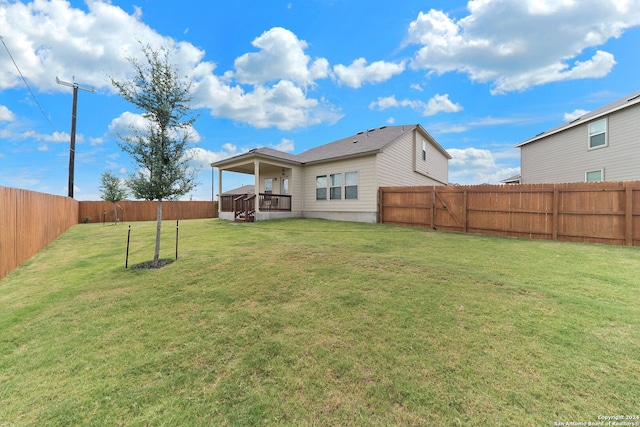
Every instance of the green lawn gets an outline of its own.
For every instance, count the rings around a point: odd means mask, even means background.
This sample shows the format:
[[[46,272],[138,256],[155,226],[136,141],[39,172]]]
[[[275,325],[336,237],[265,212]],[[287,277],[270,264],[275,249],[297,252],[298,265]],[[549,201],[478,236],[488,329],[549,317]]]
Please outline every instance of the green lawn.
[[[79,224],[43,251],[0,282],[0,425],[171,425],[333,425],[549,425],[572,422],[596,422],[603,416],[640,414],[640,248],[634,248],[509,239],[379,225],[307,220],[288,220],[241,224],[212,220],[193,220],[180,223],[179,259],[159,270],[124,269],[128,225]],[[132,223],[130,265],[152,259],[155,223]],[[175,222],[164,221],[162,259],[175,257]]]

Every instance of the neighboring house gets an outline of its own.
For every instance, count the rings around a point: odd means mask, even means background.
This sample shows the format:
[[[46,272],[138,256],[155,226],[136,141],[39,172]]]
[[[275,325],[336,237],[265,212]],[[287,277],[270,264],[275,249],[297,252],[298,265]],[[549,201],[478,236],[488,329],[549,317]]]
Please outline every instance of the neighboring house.
[[[502,180],[499,182],[506,184],[520,184],[521,182],[521,176],[519,173],[518,175],[512,176]]]
[[[302,217],[367,222],[376,222],[378,217],[378,188],[382,186],[403,186],[446,185],[448,178],[448,161],[451,157],[422,126],[418,125],[386,126],[366,131],[317,147],[296,155],[267,148],[258,148],[234,157],[212,163],[219,170],[220,218],[224,219],[249,221],[275,218]],[[259,194],[225,195],[222,190],[225,171],[254,175],[255,188]]]
[[[521,149],[521,184],[543,183],[617,181],[640,180],[640,90],[614,102],[584,115],[575,120],[546,131],[515,146]]]

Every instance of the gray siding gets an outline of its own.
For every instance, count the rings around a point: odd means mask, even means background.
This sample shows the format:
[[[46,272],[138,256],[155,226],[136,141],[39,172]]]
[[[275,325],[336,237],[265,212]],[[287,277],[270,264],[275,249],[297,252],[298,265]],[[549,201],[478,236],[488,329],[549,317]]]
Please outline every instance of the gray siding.
[[[375,172],[375,154],[356,158],[308,165],[304,169],[304,202],[303,211],[308,212],[377,212],[377,190]],[[344,172],[359,172],[358,199],[344,200],[344,192],[341,200],[316,200],[316,176],[342,173],[343,184],[344,186]]]
[[[584,182],[586,171],[604,169],[604,181],[617,181],[640,180],[640,104],[607,115],[607,146],[588,150],[588,123],[574,127],[540,140],[521,146],[521,168],[523,184],[538,183]]]
[[[437,148],[430,144],[428,138],[416,131],[403,137],[387,147],[377,156],[378,186],[417,186],[446,184],[448,179],[448,160]],[[422,139],[427,140],[427,158],[425,162],[422,158]]]

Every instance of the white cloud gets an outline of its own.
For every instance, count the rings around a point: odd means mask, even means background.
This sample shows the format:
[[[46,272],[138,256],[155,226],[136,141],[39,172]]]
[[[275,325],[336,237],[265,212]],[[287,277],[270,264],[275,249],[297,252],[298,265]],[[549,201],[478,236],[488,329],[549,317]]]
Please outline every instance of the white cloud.
[[[200,82],[198,88],[199,97],[197,106],[210,108],[213,115],[228,118],[247,123],[256,128],[266,128],[274,126],[282,130],[288,130],[298,127],[304,127],[322,123],[334,123],[343,116],[324,100],[308,98],[303,90],[288,80],[282,80],[270,87],[260,86],[255,87],[253,92],[246,92],[239,86],[231,86],[224,83],[215,76],[210,76]]]
[[[11,111],[5,106],[4,105],[0,105],[0,122],[11,122],[15,120],[15,114]]]
[[[465,149],[447,149],[452,158],[449,162],[449,181],[454,183],[471,185],[484,183],[497,184],[502,180],[520,173],[519,167],[510,167],[501,162],[510,163],[515,158],[519,158],[519,151],[511,147],[504,147],[493,150],[470,147]]]
[[[34,89],[47,92],[69,89],[56,83],[53,75],[67,81],[78,75],[78,83],[115,94],[108,77],[124,81],[132,70],[127,58],[140,56],[139,40],[156,48],[163,46],[169,50],[171,62],[178,66],[180,73],[193,79],[196,107],[210,109],[212,115],[245,123],[258,128],[277,127],[284,130],[324,123],[333,124],[343,116],[327,100],[310,98],[306,90],[315,86],[315,80],[328,78],[330,69],[328,61],[324,58],[313,59],[305,53],[307,43],[285,28],[272,28],[255,39],[253,45],[260,50],[242,55],[235,60],[235,69],[216,76],[216,64],[204,60],[205,52],[187,42],[180,42],[160,34],[142,21],[142,9],[138,7],[130,14],[110,2],[92,0],[86,1],[86,10],[72,7],[68,1],[51,1],[15,2],[3,3],[0,21],[4,39],[25,77]],[[0,91],[23,84],[11,61],[1,61],[0,66]],[[249,89],[242,88],[245,84],[254,85]]]
[[[452,158],[449,162],[449,181],[460,184],[482,184],[484,183],[497,184],[504,179],[515,175],[519,173],[520,169],[503,165],[497,160],[511,160],[517,151],[511,148],[507,148],[508,151],[495,151],[470,147],[465,149],[447,149]]]
[[[319,58],[312,62],[310,57],[303,52],[308,46],[305,41],[299,40],[295,34],[285,28],[275,27],[265,32],[253,41],[252,45],[262,50],[254,53],[247,53],[237,58],[234,63],[236,70],[234,76],[240,83],[257,85],[282,80],[290,80],[295,83],[304,86],[313,84],[315,80],[328,77],[329,65],[327,59]]]
[[[570,122],[579,118],[589,112],[586,110],[581,109],[577,109],[570,113],[565,113],[563,118],[565,122]]]
[[[367,66],[366,58],[359,58],[353,61],[351,65],[347,66],[340,64],[333,67],[333,70],[338,79],[339,83],[344,84],[352,88],[360,88],[365,83],[378,83],[383,82],[404,71],[406,67],[405,61],[398,63],[379,61],[374,62]]]
[[[458,167],[463,166],[468,169],[486,169],[495,167],[495,163],[491,151],[484,149],[469,148],[465,149],[447,149],[452,158],[449,162],[450,167]]]
[[[388,97],[379,97],[377,100],[370,103],[369,108],[372,109],[384,110],[389,108],[408,107],[421,112],[423,116],[431,116],[442,112],[451,113],[463,111],[463,107],[451,101],[448,94],[441,95],[437,94],[426,102],[419,100],[410,100],[406,99],[398,101],[393,95]]]
[[[409,26],[406,42],[421,45],[412,62],[412,68],[424,69],[440,74],[453,71],[467,73],[472,81],[492,84],[492,94],[525,89],[534,86],[564,80],[602,77],[608,74],[616,63],[613,54],[600,50],[590,54],[589,50],[602,45],[609,39],[620,37],[626,29],[640,25],[640,14],[634,12],[640,9],[640,0],[619,1],[615,0],[552,1],[532,0],[470,0],[467,6],[469,14],[461,19],[452,18],[444,12],[433,9],[426,13],[420,12],[418,16]]]
[[[112,120],[109,126],[109,132],[117,136],[121,136],[123,137],[129,135],[132,130],[144,130],[147,126],[147,120],[140,114],[133,113],[126,111],[118,117]]]
[[[187,154],[191,159],[191,164],[199,168],[207,167],[211,167],[211,163],[231,157],[239,153],[237,148],[235,145],[228,143],[224,143],[221,150],[216,152],[197,147],[190,149]]]
[[[282,138],[280,143],[276,145],[272,145],[271,147],[277,150],[285,152],[293,152],[295,148],[293,140]]]
[[[37,132],[32,130],[28,130],[15,136],[19,139],[26,140],[30,139],[32,140],[49,142],[58,143],[70,143],[70,134],[63,132],[54,132],[51,134],[45,134]],[[80,143],[84,142],[84,136],[81,134],[76,134],[76,142]]]
[[[178,48],[171,38],[161,36],[140,20],[141,14],[129,15],[120,8],[107,2],[92,0],[86,2],[87,11],[72,7],[68,1],[35,1],[28,3],[12,2],[4,6],[0,19],[4,40],[26,79],[34,86],[42,91],[60,91],[68,89],[57,84],[52,76],[57,76],[69,82],[74,75],[79,77],[78,82],[84,85],[111,90],[107,78],[110,74],[118,77],[125,75],[130,68],[124,56],[135,54],[139,48],[137,40],[143,40],[155,46],[163,45]],[[0,90],[22,84],[13,63],[4,60],[0,66]]]
[[[111,121],[108,128],[111,134],[119,138],[123,138],[129,136],[134,131],[146,131],[148,126],[148,122],[142,114],[132,113],[127,111]],[[200,134],[192,127],[190,127],[186,130],[189,134],[189,142],[196,143],[201,140]],[[171,138],[181,138],[185,131],[180,130],[177,132],[171,132]],[[102,138],[96,138],[91,140],[91,145],[97,145],[102,142]]]

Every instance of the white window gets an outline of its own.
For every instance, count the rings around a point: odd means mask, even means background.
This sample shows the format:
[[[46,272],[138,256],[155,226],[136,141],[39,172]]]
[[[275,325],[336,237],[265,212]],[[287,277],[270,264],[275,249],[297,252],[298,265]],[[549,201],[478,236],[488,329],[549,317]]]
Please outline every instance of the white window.
[[[603,171],[604,170],[600,169],[599,170],[587,171],[585,174],[585,182],[602,182],[603,180]]]
[[[270,179],[265,179],[264,183],[265,193],[266,194],[272,194],[273,192],[273,179],[269,178]]]
[[[327,198],[327,178],[326,174],[321,176],[317,176],[316,179],[316,200],[326,200]]]
[[[606,130],[607,126],[607,122],[606,118],[590,123],[588,127],[589,137],[589,149],[605,146],[607,145]]]
[[[345,199],[358,199],[358,172],[345,172]]]
[[[427,144],[425,140],[422,140],[422,160],[425,161],[426,161],[427,153]]]
[[[289,179],[287,178],[283,178],[281,181],[281,194],[289,194]]]
[[[342,189],[342,174],[330,174],[330,199],[340,200],[342,197],[341,193]]]

